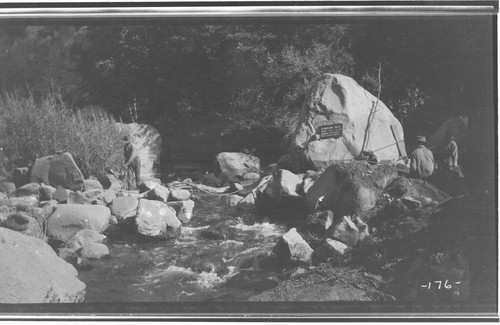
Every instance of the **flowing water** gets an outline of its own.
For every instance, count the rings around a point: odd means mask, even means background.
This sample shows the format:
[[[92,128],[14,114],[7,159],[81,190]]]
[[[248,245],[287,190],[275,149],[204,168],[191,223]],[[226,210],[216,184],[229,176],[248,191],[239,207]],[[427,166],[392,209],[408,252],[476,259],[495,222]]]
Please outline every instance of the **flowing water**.
[[[254,213],[237,211],[224,204],[219,196],[202,195],[197,198],[192,220],[183,228],[183,234],[178,238],[165,241],[147,242],[134,242],[109,238],[108,244],[111,257],[93,262],[91,268],[79,270],[79,278],[87,285],[85,302],[141,302],[227,300],[245,300],[260,286],[261,291],[275,283],[268,272],[241,270],[240,267],[243,262],[254,256],[270,252],[276,241],[286,230],[284,226],[266,222]],[[200,233],[210,226],[224,221],[237,232],[232,240],[212,240],[200,238]],[[223,274],[207,271],[199,273],[193,271],[191,267],[194,260],[199,258],[225,262],[227,269]]]

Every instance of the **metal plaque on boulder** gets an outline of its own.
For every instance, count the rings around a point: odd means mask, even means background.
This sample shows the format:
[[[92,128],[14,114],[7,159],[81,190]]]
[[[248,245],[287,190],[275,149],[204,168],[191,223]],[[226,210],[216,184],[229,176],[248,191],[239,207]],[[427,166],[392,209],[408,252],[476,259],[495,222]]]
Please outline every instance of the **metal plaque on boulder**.
[[[320,139],[338,138],[342,136],[343,128],[343,124],[340,123],[338,124],[322,125],[317,128],[317,134],[319,134]]]

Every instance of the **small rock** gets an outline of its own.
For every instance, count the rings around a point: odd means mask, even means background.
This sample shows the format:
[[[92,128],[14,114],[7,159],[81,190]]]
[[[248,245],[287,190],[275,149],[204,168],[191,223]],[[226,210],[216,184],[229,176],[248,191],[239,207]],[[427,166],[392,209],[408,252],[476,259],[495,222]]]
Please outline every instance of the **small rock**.
[[[408,208],[412,209],[416,209],[421,207],[421,202],[409,196],[407,197],[401,198],[402,203],[406,205]]]
[[[51,200],[53,195],[56,191],[56,188],[53,187],[48,185],[43,184],[42,183],[39,192],[41,201],[49,201]]]
[[[117,178],[112,174],[106,174],[106,175],[99,177],[98,181],[101,183],[103,189],[119,191],[122,187],[122,185],[119,179]]]
[[[86,179],[84,180],[83,191],[85,192],[90,190],[103,189],[103,186],[100,181],[92,179]]]
[[[9,195],[9,198],[19,197],[23,197],[32,196],[37,198],[41,197],[39,192],[41,187],[40,184],[36,183],[30,183],[18,188],[13,192]]]
[[[299,261],[310,265],[312,262],[312,256],[314,251],[300,235],[297,231],[296,228],[292,228],[285,234],[280,238],[278,242],[273,249],[273,252],[280,257],[294,261]]]
[[[159,183],[152,181],[146,181],[142,183],[141,183],[138,188],[139,189],[139,193],[143,193],[151,190],[155,188],[160,185]]]
[[[5,194],[8,195],[15,191],[16,190],[16,186],[14,183],[10,182],[9,182],[4,181],[0,182],[0,192]]]
[[[71,191],[68,196],[67,203],[70,204],[91,204],[91,201],[87,199],[85,195],[82,192],[78,191],[74,191],[76,192]]]
[[[358,243],[359,239],[359,231],[356,226],[348,216],[344,216],[340,221],[340,222],[330,228],[327,232],[327,237],[338,240],[344,243],[349,246],[354,247]]]
[[[173,189],[170,193],[170,195],[169,200],[174,201],[182,201],[189,200],[191,196],[191,192],[189,190],[181,189]]]
[[[177,218],[183,223],[188,223],[191,219],[195,204],[193,200],[187,200],[185,201],[177,201],[167,202],[167,205],[171,207],[175,210],[177,214]]]
[[[147,192],[147,198],[150,200],[156,200],[161,201],[165,203],[169,200],[170,191],[168,188],[161,185],[159,185]]]
[[[68,196],[68,190],[64,189],[62,186],[58,186],[56,190],[52,195],[52,199],[53,199],[60,203],[64,203],[67,202]]]
[[[257,173],[247,173],[243,175],[243,179],[246,180],[258,180],[260,179],[260,175]]]
[[[342,265],[347,257],[347,254],[351,251],[350,247],[343,243],[333,239],[327,238],[323,244],[315,250],[312,258],[313,260],[313,264],[316,265],[327,261],[332,262],[336,265]]]
[[[239,192],[244,189],[243,185],[237,182],[235,182],[231,181],[229,185],[229,189],[226,191],[229,193],[235,193]]]
[[[79,231],[75,234],[66,242],[65,247],[71,249],[75,251],[89,244],[94,243],[102,243],[106,236],[99,233],[93,230],[89,229],[84,229]]]
[[[89,259],[98,259],[110,255],[109,250],[107,246],[103,244],[97,243],[89,243],[82,247],[82,248],[78,253],[81,257]]]
[[[118,225],[118,220],[116,216],[112,215],[111,214],[109,222],[110,226],[113,226]]]
[[[246,211],[250,211],[255,209],[255,205],[256,199],[255,194],[251,192],[244,198],[238,202],[236,206],[237,208],[238,209]]]
[[[314,180],[310,178],[306,177],[302,180],[301,189],[303,194],[307,194],[309,190],[314,184]]]

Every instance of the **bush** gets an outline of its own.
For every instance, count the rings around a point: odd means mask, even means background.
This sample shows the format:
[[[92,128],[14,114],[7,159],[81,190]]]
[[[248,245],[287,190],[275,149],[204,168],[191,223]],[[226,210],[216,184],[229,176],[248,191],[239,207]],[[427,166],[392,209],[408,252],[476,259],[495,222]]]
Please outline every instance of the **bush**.
[[[15,94],[4,94],[0,99],[0,145],[4,150],[5,158],[4,164],[8,171],[17,166],[31,166],[36,158],[53,154],[59,151],[67,151],[71,153],[85,177],[102,175],[108,168],[121,169],[123,162],[122,145],[121,140],[123,132],[112,118],[103,113],[81,114],[73,111],[53,94],[38,102],[31,97],[25,98]]]

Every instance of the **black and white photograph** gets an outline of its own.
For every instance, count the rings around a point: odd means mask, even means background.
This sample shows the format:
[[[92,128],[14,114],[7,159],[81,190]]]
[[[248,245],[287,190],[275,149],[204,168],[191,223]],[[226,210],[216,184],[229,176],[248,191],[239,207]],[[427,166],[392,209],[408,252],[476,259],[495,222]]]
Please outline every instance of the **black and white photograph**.
[[[79,320],[203,319],[249,320],[422,319],[498,319],[497,13],[498,1],[446,1],[324,2],[291,3],[138,3],[46,3],[40,6],[11,3],[0,4],[0,320],[59,320],[69,316]]]

